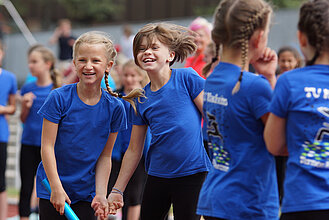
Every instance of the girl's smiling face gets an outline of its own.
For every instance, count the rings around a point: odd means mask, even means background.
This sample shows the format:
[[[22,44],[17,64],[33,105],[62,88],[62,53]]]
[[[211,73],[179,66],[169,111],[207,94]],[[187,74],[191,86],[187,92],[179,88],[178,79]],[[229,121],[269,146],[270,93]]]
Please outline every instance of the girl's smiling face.
[[[137,55],[138,64],[143,70],[148,71],[159,70],[166,66],[170,67],[169,66],[169,63],[174,59],[175,53],[169,50],[168,46],[162,43],[155,37],[150,45],[148,45],[148,40],[144,37],[139,47],[139,51]]]
[[[279,55],[278,60],[279,69],[280,73],[284,73],[285,72],[293,69],[297,67],[298,63],[297,59],[291,51],[284,51]]]
[[[103,76],[105,72],[109,72],[113,64],[113,61],[109,61],[106,52],[104,45],[100,44],[90,44],[84,43],[79,46],[75,59],[73,61],[76,68],[77,74],[79,78],[81,83],[88,84],[92,84],[96,83],[100,85]]]

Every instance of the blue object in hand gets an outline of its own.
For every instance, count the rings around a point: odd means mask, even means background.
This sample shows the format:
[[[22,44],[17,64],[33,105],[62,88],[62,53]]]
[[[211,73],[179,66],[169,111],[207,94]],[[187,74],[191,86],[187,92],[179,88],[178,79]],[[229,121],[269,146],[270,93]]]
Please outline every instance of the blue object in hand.
[[[65,201],[64,213],[67,219],[70,220],[79,220],[79,218],[77,216],[68,204]],[[46,179],[42,180],[42,184],[48,192],[50,195],[51,193],[51,188],[49,183],[47,179],[45,178]]]

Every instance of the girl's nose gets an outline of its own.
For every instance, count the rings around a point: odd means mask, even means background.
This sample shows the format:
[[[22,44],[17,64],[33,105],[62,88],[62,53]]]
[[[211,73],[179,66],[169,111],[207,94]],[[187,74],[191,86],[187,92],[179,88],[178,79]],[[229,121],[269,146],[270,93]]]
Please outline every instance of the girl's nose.
[[[88,61],[85,66],[85,69],[91,69],[92,67],[92,65],[90,61]]]
[[[151,48],[149,48],[145,50],[144,53],[145,54],[150,54],[151,52]]]

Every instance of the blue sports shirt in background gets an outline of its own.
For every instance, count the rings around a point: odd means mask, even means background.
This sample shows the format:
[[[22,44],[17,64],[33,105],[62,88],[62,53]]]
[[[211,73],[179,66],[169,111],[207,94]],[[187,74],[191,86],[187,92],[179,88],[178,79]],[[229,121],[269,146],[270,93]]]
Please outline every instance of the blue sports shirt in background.
[[[280,76],[276,85],[270,108],[271,112],[279,117],[286,119],[286,142],[289,154],[287,165],[284,187],[284,196],[282,204],[282,212],[292,212],[318,210],[329,210],[329,83],[329,65],[312,65],[285,73]]]

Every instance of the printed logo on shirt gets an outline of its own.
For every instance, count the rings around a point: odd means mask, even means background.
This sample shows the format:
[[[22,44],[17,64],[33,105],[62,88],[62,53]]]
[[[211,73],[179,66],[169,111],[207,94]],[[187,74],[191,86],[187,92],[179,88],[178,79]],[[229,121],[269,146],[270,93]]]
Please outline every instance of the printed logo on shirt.
[[[212,113],[207,112],[207,116],[208,120],[207,125],[208,143],[208,147],[212,155],[212,163],[215,169],[217,169],[226,172],[229,170],[230,160],[231,160],[229,152],[223,147],[223,136],[220,132],[218,126],[215,115],[211,114]]]
[[[329,169],[329,142],[323,141],[325,136],[329,137],[329,123],[325,122],[324,122],[322,127],[318,129],[316,136],[313,143],[307,141],[302,145],[304,149],[300,156],[300,163],[302,164],[311,166],[319,168],[324,168]],[[318,107],[317,110],[319,112],[323,115],[329,118],[329,108],[327,107]]]
[[[212,95],[212,93],[211,92],[207,92],[204,94],[205,100],[206,101],[210,103],[218,104],[219,105],[228,106],[228,102],[227,98],[223,97],[222,94],[219,98],[218,95],[219,94]]]
[[[323,99],[329,99],[329,89],[325,88],[308,87],[304,87],[304,90],[306,94],[306,98],[312,98],[312,97],[317,99],[321,97],[322,95]]]

